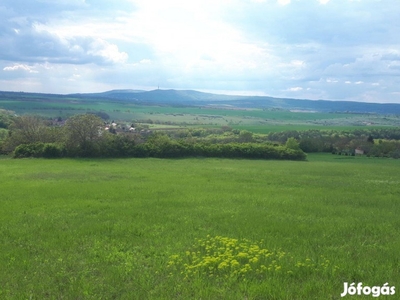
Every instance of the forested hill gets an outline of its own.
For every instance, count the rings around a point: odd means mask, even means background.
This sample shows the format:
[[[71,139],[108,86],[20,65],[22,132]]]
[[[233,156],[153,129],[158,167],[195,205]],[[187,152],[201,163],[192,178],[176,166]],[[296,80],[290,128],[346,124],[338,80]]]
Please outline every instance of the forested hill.
[[[0,92],[0,100],[14,100],[61,101],[68,99],[75,98],[81,101],[92,101],[101,100],[107,101],[130,102],[138,104],[160,105],[199,106],[210,106],[224,108],[264,108],[268,109],[272,108],[289,110],[327,112],[375,113],[382,114],[400,114],[400,104],[386,104],[345,101],[312,100],[281,98],[276,98],[264,96],[236,96],[207,93],[191,90],[164,90],[159,89],[151,91],[133,90],[113,90],[101,93],[72,94],[66,95],[13,92]]]
[[[102,93],[92,94],[77,94],[81,97],[98,97],[153,104],[182,105],[192,105],[225,107],[252,108],[277,108],[291,110],[303,110],[308,111],[331,112],[373,113],[386,114],[400,114],[400,104],[390,104],[368,103],[348,101],[309,100],[300,99],[278,98],[263,96],[236,96],[207,93],[191,90],[162,90],[158,89],[153,91],[123,90],[115,90]]]

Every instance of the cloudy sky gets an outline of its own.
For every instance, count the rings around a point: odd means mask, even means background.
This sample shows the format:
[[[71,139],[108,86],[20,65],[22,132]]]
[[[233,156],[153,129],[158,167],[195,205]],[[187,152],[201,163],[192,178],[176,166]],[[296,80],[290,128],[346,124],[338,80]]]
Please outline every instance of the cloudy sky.
[[[0,0],[0,90],[57,93],[98,92],[114,89],[154,89],[158,86],[163,89],[192,89],[218,93],[264,95],[308,99],[352,100],[370,102],[400,102],[400,5],[398,0],[112,0]]]

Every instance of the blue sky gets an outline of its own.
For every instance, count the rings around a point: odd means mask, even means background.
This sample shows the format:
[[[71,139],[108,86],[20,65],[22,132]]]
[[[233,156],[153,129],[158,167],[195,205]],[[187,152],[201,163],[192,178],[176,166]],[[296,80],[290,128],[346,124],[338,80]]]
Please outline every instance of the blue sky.
[[[400,6],[398,0],[173,0],[2,0],[0,4],[0,90],[57,93],[98,92],[114,89],[155,89],[158,85],[163,89],[194,89],[208,92],[298,98],[400,103]]]

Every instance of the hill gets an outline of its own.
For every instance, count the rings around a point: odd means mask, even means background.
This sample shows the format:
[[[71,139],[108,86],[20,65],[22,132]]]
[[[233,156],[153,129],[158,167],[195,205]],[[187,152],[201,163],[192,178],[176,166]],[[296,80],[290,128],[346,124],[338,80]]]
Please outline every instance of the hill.
[[[114,90],[102,93],[88,94],[74,94],[73,96],[95,98],[104,98],[123,101],[127,101],[145,104],[170,105],[195,106],[209,106],[247,108],[276,108],[288,110],[312,111],[323,112],[340,112],[363,113],[392,114],[400,114],[400,104],[383,103],[370,103],[347,101],[314,100],[281,98],[277,98],[265,96],[248,96],[226,95],[207,93],[191,90],[162,90],[159,89],[150,91]]]
[[[400,104],[386,103],[368,103],[348,101],[314,100],[283,98],[277,98],[265,96],[250,96],[226,95],[207,93],[191,90],[173,90],[175,89],[163,90],[159,89],[148,91],[126,89],[128,90],[112,90],[100,93],[67,94],[69,95],[37,93],[11,92],[0,91],[0,101],[3,101],[4,109],[17,109],[9,101],[36,102],[51,102],[53,103],[77,100],[80,102],[110,102],[129,103],[143,105],[182,106],[195,106],[219,108],[238,108],[243,109],[250,108],[269,109],[273,108],[294,111],[308,112],[339,113],[382,114],[400,114]]]

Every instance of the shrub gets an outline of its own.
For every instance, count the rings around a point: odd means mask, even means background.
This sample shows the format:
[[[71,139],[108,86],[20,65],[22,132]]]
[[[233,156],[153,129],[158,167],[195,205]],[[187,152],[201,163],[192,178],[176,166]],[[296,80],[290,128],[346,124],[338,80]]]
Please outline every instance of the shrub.
[[[16,158],[36,157],[41,157],[43,154],[44,143],[33,143],[31,144],[22,144],[18,146],[15,148],[13,157]]]
[[[65,150],[64,145],[55,143],[32,143],[30,144],[22,144],[16,147],[14,151],[13,156],[15,158],[40,157],[51,158],[57,158],[65,156]]]
[[[59,158],[65,156],[66,151],[64,146],[63,144],[51,143],[45,143],[42,152],[42,156],[46,158]]]
[[[135,157],[143,157],[147,156],[151,157],[168,158],[172,158],[194,156],[217,157],[234,158],[267,159],[278,159],[301,160],[306,160],[306,154],[300,149],[297,150],[288,148],[283,146],[273,146],[268,144],[248,143],[231,143],[221,144],[199,143],[192,144],[182,141],[171,140],[164,137],[162,137],[158,140],[154,139],[146,143],[135,146],[131,154]]]

